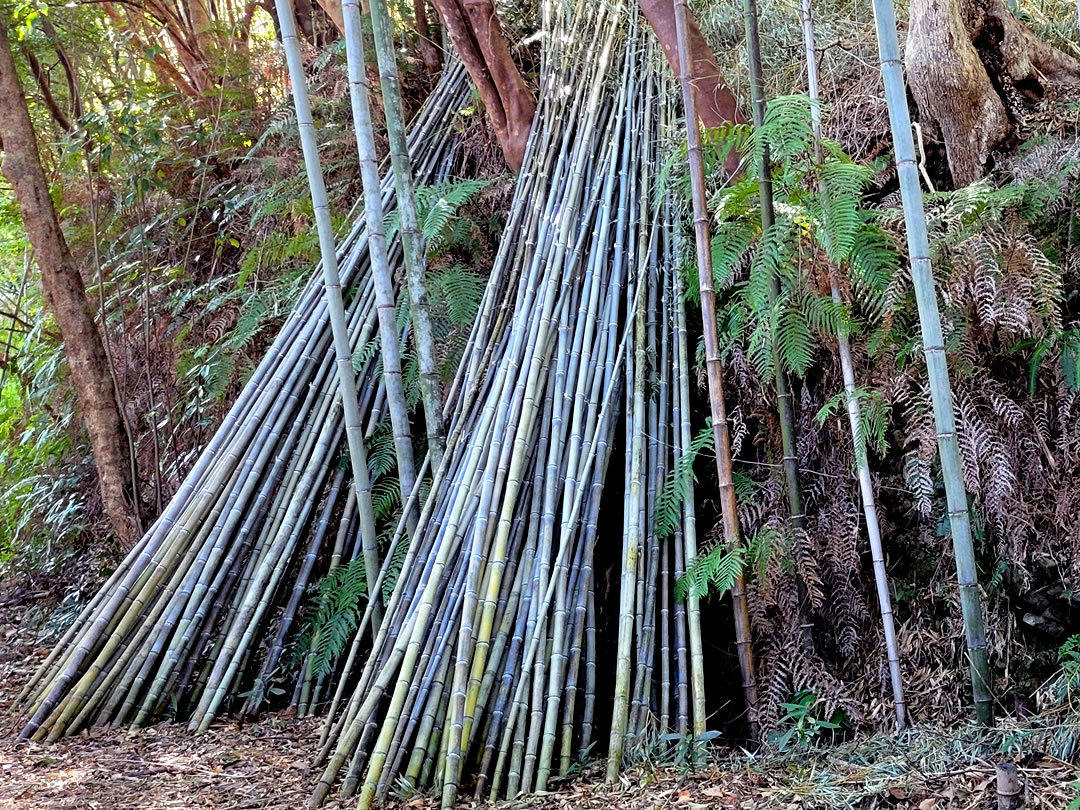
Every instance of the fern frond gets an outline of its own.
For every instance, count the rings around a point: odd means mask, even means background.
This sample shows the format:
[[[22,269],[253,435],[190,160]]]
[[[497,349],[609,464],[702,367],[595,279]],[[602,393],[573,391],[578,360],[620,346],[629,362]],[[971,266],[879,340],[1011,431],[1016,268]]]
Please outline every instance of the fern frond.
[[[693,485],[694,479],[693,466],[699,453],[712,442],[712,428],[710,424],[697,433],[669,472],[664,486],[657,497],[653,515],[655,535],[659,538],[669,537],[682,522],[682,504],[693,495]]]
[[[741,547],[729,549],[719,544],[706,554],[696,557],[688,566],[685,574],[676,581],[676,599],[684,600],[690,595],[700,599],[712,593],[721,596],[733,587],[735,580],[742,572],[746,551]]]

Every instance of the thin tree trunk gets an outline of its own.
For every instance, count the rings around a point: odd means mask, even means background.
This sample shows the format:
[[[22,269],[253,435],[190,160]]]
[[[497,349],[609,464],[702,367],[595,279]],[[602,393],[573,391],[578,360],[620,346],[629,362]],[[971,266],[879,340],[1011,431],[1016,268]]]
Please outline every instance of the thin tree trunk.
[[[700,130],[696,124],[699,119],[690,71],[691,57],[687,24],[688,16],[685,0],[677,0],[677,10],[674,20],[677,46],[678,70],[687,122],[688,151],[695,230],[695,236],[706,361],[715,455],[720,492],[725,542],[733,551],[742,548],[736,504],[729,430],[724,393],[723,369],[719,346],[708,210],[705,197],[705,183]],[[741,572],[736,576],[732,589],[736,641],[744,694],[747,706],[747,720],[750,739],[756,742],[758,738],[758,713],[759,697],[754,665],[751,628],[744,576]],[[693,561],[688,557],[687,566]]]
[[[427,10],[426,0],[413,0],[414,19],[421,57],[426,70],[430,73],[434,73],[440,70],[442,62],[440,50],[430,35],[430,25]]]
[[[418,353],[421,396],[424,408],[429,450],[434,469],[441,461],[445,444],[442,399],[435,358],[434,341],[425,276],[426,259],[417,214],[413,173],[407,145],[406,132],[393,40],[386,0],[377,0],[371,4],[371,17],[380,76],[385,116],[400,219],[401,242],[404,255],[415,347]]]
[[[64,132],[70,133],[73,127],[67,115],[60,106],[53,93],[47,76],[35,55],[28,49],[24,49],[24,54],[46,107],[56,123]]]
[[[881,63],[904,209],[912,280],[915,290],[938,439],[939,453],[946,494],[950,531],[952,537],[976,713],[980,723],[993,724],[994,710],[988,655],[966,493],[955,431],[952,399],[941,324],[930,257],[930,250],[900,56],[893,0],[873,0]]]
[[[77,119],[82,115],[81,93],[79,89],[74,66],[62,45],[58,33],[47,15],[43,15],[39,18],[46,34],[50,39],[59,61],[64,71],[68,86],[71,109],[71,116]]]
[[[125,19],[111,2],[103,2],[102,7],[114,25],[128,33],[134,46],[144,54],[155,53],[149,61],[150,66],[159,82],[164,85],[174,87],[187,96],[196,98],[200,95],[198,91],[161,52],[159,48],[151,49],[142,39],[136,27],[130,21]]]
[[[79,271],[70,253],[50,197],[26,103],[18,78],[5,27],[0,25],[0,142],[4,151],[2,173],[11,182],[41,274],[43,294],[61,332],[73,384],[82,409],[98,473],[103,506],[121,542],[127,547],[137,539],[133,504],[128,500],[133,487],[127,469],[123,424],[105,354]]]
[[[906,707],[892,607],[876,503],[865,444],[860,438],[861,413],[856,391],[856,383],[849,338],[846,330],[841,329],[837,336],[847,408],[863,505],[875,576],[898,730],[902,730],[906,723]],[[808,83],[814,139],[815,160],[820,165],[823,159],[821,146],[822,132],[816,51],[814,43],[812,0],[802,0],[802,18],[807,64]],[[842,303],[841,293],[834,273],[830,268],[829,277],[832,298],[838,304]],[[819,179],[819,190],[824,192],[824,181]]]

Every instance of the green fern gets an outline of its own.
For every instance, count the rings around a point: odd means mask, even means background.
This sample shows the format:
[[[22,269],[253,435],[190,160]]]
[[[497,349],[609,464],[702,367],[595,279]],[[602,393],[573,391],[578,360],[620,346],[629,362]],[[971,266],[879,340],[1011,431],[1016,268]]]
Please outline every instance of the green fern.
[[[884,456],[887,451],[887,441],[886,430],[888,422],[888,407],[881,392],[875,389],[856,387],[855,397],[860,409],[860,418],[856,438],[856,458],[859,464],[865,463],[867,447],[872,447],[878,456]],[[846,408],[847,399],[845,391],[841,391],[829,399],[816,414],[815,418],[818,424],[822,424],[833,415]]]
[[[746,554],[745,549],[739,548],[728,549],[722,545],[718,545],[706,554],[696,557],[689,565],[685,574],[676,581],[676,599],[684,600],[691,595],[697,598],[703,598],[711,593],[720,596],[732,588],[737,577],[742,573]]]
[[[682,504],[692,496],[694,479],[693,466],[699,453],[713,441],[711,423],[701,430],[692,440],[689,446],[675,464],[673,469],[669,472],[664,485],[657,497],[654,509],[654,532],[658,538],[669,537],[682,522]]]
[[[431,286],[440,303],[440,307],[445,307],[450,323],[455,326],[471,326],[479,308],[485,286],[484,280],[461,265],[452,265],[433,274]]]
[[[309,668],[316,679],[329,674],[334,660],[343,652],[358,624],[361,599],[367,595],[366,568],[362,557],[358,557],[347,564],[337,568],[313,587],[318,599],[314,617],[301,637],[311,638]]]
[[[365,438],[365,443],[368,453],[368,464],[369,474],[372,481],[377,481],[395,469],[396,463],[396,453],[394,445],[393,425],[387,420],[378,424],[370,436]]]
[[[740,343],[761,378],[773,376],[775,366],[798,377],[806,374],[814,358],[814,332],[827,334],[856,333],[862,325],[850,307],[818,294],[807,281],[804,263],[825,259],[830,266],[847,272],[861,313],[875,319],[882,317],[886,292],[900,263],[894,245],[860,203],[872,169],[852,162],[835,143],[825,142],[820,162],[814,155],[809,99],[789,95],[770,102],[763,126],[749,135],[744,153],[747,165],[761,158],[767,147],[772,157],[775,210],[774,224],[762,231],[756,180],[748,172],[741,181],[716,192],[711,205],[718,221],[713,251],[717,285],[721,290],[745,264],[745,277],[737,278],[721,309],[721,344],[727,352]]]
[[[419,186],[416,190],[417,213],[423,241],[429,254],[439,254],[448,240],[452,220],[459,209],[470,201],[480,192],[503,178],[495,177],[482,179],[463,179],[430,186]],[[396,210],[388,213],[385,219],[385,229],[388,242],[396,237],[400,229],[400,212]]]

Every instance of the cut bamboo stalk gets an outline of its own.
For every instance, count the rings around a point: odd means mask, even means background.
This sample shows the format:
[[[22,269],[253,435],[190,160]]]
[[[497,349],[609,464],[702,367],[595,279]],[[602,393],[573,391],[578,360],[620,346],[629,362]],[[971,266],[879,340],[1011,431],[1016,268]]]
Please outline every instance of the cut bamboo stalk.
[[[676,29],[679,46],[680,82],[687,125],[688,151],[695,232],[695,239],[714,445],[722,509],[725,542],[733,551],[741,548],[733,475],[733,468],[723,383],[723,370],[718,341],[716,305],[700,131],[690,81],[685,0],[676,0]],[[758,688],[754,670],[751,630],[744,575],[740,572],[736,577],[732,590],[736,638],[744,695],[747,706],[747,722],[750,739],[756,743],[758,736]],[[685,564],[690,565],[696,553],[688,544]],[[698,610],[691,594],[688,598],[690,617]],[[689,438],[684,428],[683,447],[688,448]],[[684,357],[683,374],[687,369],[688,359]],[[691,644],[694,642],[691,617]],[[692,648],[692,657],[700,654]]]

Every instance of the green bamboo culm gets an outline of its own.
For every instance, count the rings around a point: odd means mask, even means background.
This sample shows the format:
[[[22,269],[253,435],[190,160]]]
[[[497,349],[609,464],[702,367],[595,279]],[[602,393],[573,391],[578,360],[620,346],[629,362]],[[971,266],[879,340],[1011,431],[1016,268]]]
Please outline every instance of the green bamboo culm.
[[[774,380],[781,433],[784,477],[792,527],[799,534],[805,529],[806,519],[799,477],[793,398],[789,379],[780,358],[774,323],[772,344]],[[744,0],[744,17],[746,33],[753,120],[755,128],[760,129],[764,126],[766,105],[760,48],[757,5],[756,0]],[[758,167],[762,234],[767,233],[775,223],[769,150],[767,146],[762,150]],[[800,638],[804,649],[813,651],[813,628],[807,591],[801,576],[796,575],[799,604]],[[770,319],[775,311],[775,303],[781,296],[780,279],[773,272],[768,280]]]
[[[409,411],[403,384],[393,278],[390,268],[383,222],[384,212],[366,74],[366,64],[360,10],[357,0],[343,0],[342,9],[345,27],[345,42],[351,106],[354,122],[363,190],[371,269],[376,301],[382,362],[383,381],[392,428],[402,504],[406,502],[416,482],[415,462],[409,420]],[[416,516],[414,511],[410,516],[410,531],[415,529]]]
[[[327,194],[318,155],[318,149],[292,8],[287,0],[276,0],[281,37],[289,72],[306,170],[318,232],[327,306],[331,324],[339,387],[344,410],[347,443],[359,513],[361,541],[369,586],[373,586],[379,570],[375,523],[363,427],[357,395],[356,377],[353,369],[351,345],[339,277],[335,241]],[[369,596],[373,602],[378,603],[378,594],[369,589]],[[372,624],[379,625],[377,611]]]
[[[893,613],[879,520],[865,443],[861,438],[861,411],[856,392],[856,383],[848,330],[842,326],[837,335],[838,346],[845,392],[845,401],[853,440],[858,477],[874,571],[890,675],[897,729],[902,730],[906,723],[906,706]],[[815,161],[820,165],[823,161],[821,113],[813,19],[812,0],[802,0],[802,20],[807,66],[807,81],[814,138]],[[832,299],[839,305],[843,302],[835,270],[830,267],[829,277]],[[819,190],[824,192],[824,182],[819,179]]]
[[[950,382],[930,256],[929,243],[898,41],[895,12],[892,0],[873,0],[882,74],[889,113],[904,212],[911,273],[917,303],[938,440],[938,446],[954,552],[976,714],[979,723],[991,726],[995,720],[988,655],[966,493],[956,437]]]
[[[409,153],[390,17],[386,0],[371,0],[370,13],[380,78],[380,83],[400,220],[401,242],[404,258],[414,342],[419,363],[419,380],[427,430],[428,448],[432,456],[432,467],[439,467],[446,444],[443,409],[434,344],[433,330],[425,278],[426,261],[416,206],[414,177]]]
[[[742,548],[736,503],[729,430],[724,393],[723,369],[719,345],[709,220],[705,196],[705,181],[700,128],[689,76],[690,59],[687,33],[686,0],[675,0],[675,15],[682,94],[686,124],[697,261],[714,446],[720,491],[725,542],[733,552]],[[744,696],[747,706],[747,722],[750,739],[756,742],[759,735],[758,709],[759,693],[755,672],[749,608],[744,575],[741,571],[734,577],[732,591],[736,639]],[[693,671],[692,689],[695,706],[695,736],[704,732],[703,676],[698,665]],[[690,625],[691,655],[701,661],[700,628],[695,639],[694,629],[698,612],[698,595],[691,591],[687,600],[687,611],[692,618]],[[688,542],[686,553],[686,565],[693,563],[696,548]],[[689,429],[683,429],[682,441],[684,449],[689,445]],[[684,357],[681,373],[686,374],[688,362]],[[685,412],[689,411],[688,395],[682,405]],[[693,533],[688,525],[686,534],[688,541]]]

